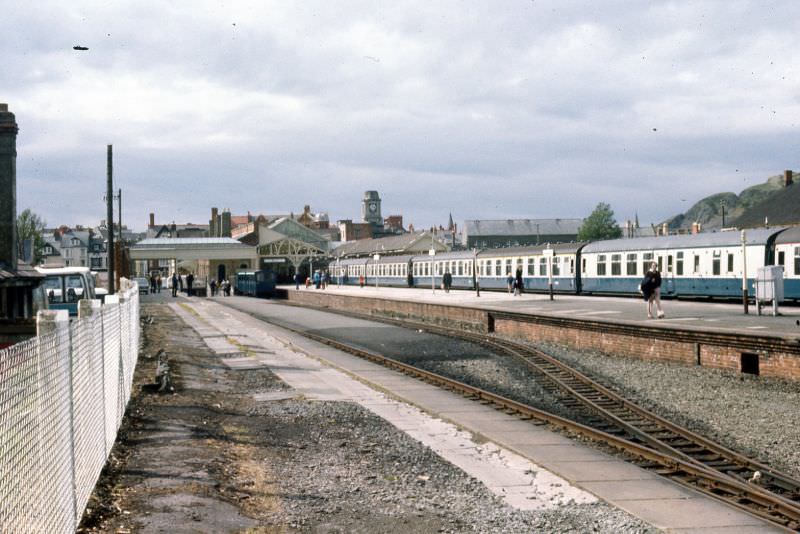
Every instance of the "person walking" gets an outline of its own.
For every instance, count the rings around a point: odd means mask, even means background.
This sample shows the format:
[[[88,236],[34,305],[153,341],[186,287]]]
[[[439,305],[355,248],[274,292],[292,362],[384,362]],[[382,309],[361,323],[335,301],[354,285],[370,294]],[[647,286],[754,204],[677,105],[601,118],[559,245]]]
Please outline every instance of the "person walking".
[[[193,287],[194,276],[191,272],[187,275],[186,279],[187,289],[187,296],[191,297],[193,294],[193,290],[192,285]]]
[[[513,293],[514,287],[514,278],[510,271],[509,271],[506,279],[508,292],[510,295]]]
[[[179,284],[179,278],[175,272],[174,271],[171,280],[171,285],[172,285],[171,289],[172,297],[176,297],[177,295],[178,288]]]
[[[514,295],[517,296],[522,294],[524,287],[522,269],[518,267],[516,271],[515,281],[514,286]]]
[[[156,275],[156,285],[157,293],[159,293],[161,292],[162,284],[162,279],[160,273]]]
[[[313,277],[313,281],[315,288],[316,289],[320,289],[321,283],[322,278],[321,277],[320,270],[319,272],[318,270],[314,272]]]
[[[647,304],[647,318],[653,318],[653,302],[656,306],[656,318],[663,318],[665,315],[661,306],[660,296],[661,276],[656,262],[652,262],[640,285],[640,292]]]
[[[449,270],[444,273],[443,278],[443,284],[445,292],[448,293],[452,284],[452,275],[449,271]]]
[[[215,296],[217,291],[217,284],[216,280],[212,278],[212,279],[209,284],[211,296]]]

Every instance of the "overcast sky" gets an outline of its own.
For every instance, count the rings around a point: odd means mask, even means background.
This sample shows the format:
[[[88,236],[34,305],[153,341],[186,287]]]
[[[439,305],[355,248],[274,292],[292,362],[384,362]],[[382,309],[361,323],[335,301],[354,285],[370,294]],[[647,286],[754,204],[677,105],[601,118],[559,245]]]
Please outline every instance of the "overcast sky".
[[[106,144],[114,144],[115,187],[123,188],[123,221],[142,231],[152,210],[158,222],[207,222],[212,205],[238,213],[300,212],[304,203],[337,219],[359,219],[362,191],[379,190],[384,215],[401,214],[418,228],[446,222],[449,211],[455,219],[585,217],[600,200],[610,203],[620,222],[638,212],[641,223],[659,221],[685,209],[704,196],[721,191],[737,192],[795,165],[800,117],[800,47],[794,25],[800,18],[800,1],[634,1],[330,2],[158,2],[6,2],[0,20],[0,102],[8,102],[19,123],[17,171],[18,211],[30,206],[51,225],[97,224],[105,215]]]

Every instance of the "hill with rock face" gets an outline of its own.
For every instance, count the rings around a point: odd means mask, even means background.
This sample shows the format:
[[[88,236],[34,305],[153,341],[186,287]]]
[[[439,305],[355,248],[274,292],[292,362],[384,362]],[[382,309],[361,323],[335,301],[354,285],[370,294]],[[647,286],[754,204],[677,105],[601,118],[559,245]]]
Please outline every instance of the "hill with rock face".
[[[744,190],[738,195],[732,192],[718,193],[707,197],[699,201],[683,214],[679,214],[665,221],[671,231],[690,230],[693,222],[699,222],[704,232],[723,228],[723,206],[724,208],[725,227],[733,226],[735,221],[741,218],[756,207],[761,205],[784,189],[784,176],[779,175],[768,178],[765,183],[752,186]]]

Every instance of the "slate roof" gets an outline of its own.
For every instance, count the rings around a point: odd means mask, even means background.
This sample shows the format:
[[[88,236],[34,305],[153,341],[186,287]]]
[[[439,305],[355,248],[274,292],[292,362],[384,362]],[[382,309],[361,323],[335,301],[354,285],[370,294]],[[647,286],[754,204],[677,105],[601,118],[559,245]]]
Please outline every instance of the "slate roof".
[[[508,236],[531,235],[577,235],[579,229],[583,223],[583,219],[558,219],[518,219],[496,220],[465,220],[465,231],[468,236]]]
[[[426,232],[415,232],[413,233],[399,234],[387,237],[364,239],[345,243],[332,251],[332,256],[348,256],[364,254],[372,254],[377,251],[382,254],[402,253],[415,243],[423,239],[430,241],[431,237],[430,233]]]

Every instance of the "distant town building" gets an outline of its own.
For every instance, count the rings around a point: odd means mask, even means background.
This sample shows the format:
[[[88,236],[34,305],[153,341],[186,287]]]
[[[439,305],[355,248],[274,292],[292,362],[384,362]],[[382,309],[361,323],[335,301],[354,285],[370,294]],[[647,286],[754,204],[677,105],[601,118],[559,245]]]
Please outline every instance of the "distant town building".
[[[518,219],[496,220],[466,220],[461,239],[462,244],[468,248],[494,248],[532,245],[548,243],[563,243],[576,241],[578,232],[583,223],[583,219],[575,218],[567,219]]]
[[[368,257],[376,253],[384,255],[427,254],[432,247],[438,252],[450,251],[450,247],[435,238],[431,232],[426,231],[417,233],[409,233],[384,237],[363,239],[345,243],[335,248],[330,254],[334,258]]]
[[[149,214],[149,222],[145,236],[146,239],[165,238],[192,238],[207,237],[209,230],[208,225],[190,223],[178,224],[174,222],[167,224],[156,224],[154,212]]]

